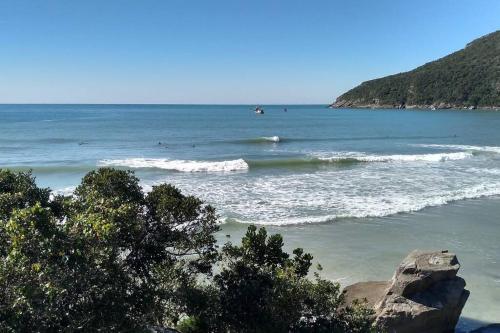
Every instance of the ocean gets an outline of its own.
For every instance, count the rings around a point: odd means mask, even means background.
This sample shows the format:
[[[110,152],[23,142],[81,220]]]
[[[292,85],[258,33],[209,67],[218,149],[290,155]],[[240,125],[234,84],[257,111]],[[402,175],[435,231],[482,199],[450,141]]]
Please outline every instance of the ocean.
[[[253,112],[253,105],[0,105],[0,167],[21,170],[32,169],[39,185],[49,187],[56,193],[70,194],[86,172],[101,166],[134,170],[146,191],[156,184],[167,182],[174,184],[187,194],[194,194],[216,207],[223,227],[218,238],[224,242],[228,233],[234,242],[250,223],[266,226],[270,231],[283,234],[288,248],[300,246],[312,252],[324,268],[323,274],[344,284],[371,279],[389,279],[397,264],[411,249],[447,249],[456,253],[462,265],[460,273],[466,279],[471,296],[464,310],[460,326],[463,330],[480,322],[500,321],[500,113],[489,111],[363,110],[329,109],[324,106],[304,105],[263,106],[266,114],[258,115]]]

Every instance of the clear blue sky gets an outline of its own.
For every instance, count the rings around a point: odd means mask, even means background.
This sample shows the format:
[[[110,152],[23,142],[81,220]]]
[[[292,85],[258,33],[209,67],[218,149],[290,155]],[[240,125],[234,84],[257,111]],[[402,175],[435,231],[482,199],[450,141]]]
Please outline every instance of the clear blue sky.
[[[407,70],[461,48],[469,41],[487,33],[500,29],[500,0],[337,0],[258,0],[250,1],[228,0],[134,0],[59,0],[0,0],[0,103],[263,103],[328,103],[344,91],[366,80]]]

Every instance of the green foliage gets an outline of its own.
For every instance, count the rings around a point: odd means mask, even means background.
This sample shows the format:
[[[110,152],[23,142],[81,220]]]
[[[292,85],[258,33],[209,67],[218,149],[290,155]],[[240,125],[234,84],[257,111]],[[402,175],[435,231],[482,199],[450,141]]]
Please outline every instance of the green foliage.
[[[31,174],[31,172],[21,172],[17,173],[7,170],[0,169],[0,220],[4,220],[9,217],[13,210],[32,206],[37,202],[46,208],[49,204],[49,199],[50,191],[47,189],[40,189],[36,186],[34,178]]]
[[[214,283],[205,289],[205,301],[200,303],[198,299],[195,303],[203,305],[199,307],[194,304],[190,308],[192,318],[196,318],[199,331],[187,330],[182,332],[329,332],[370,332],[370,322],[367,318],[369,313],[361,308],[341,308],[343,299],[338,284],[322,279],[316,273],[313,281],[306,277],[312,262],[312,256],[301,249],[296,249],[292,258],[283,250],[283,241],[280,235],[267,236],[266,230],[250,226],[239,247],[228,243],[222,248],[220,272],[214,277]]]
[[[360,308],[342,308],[342,298],[338,284],[322,279],[316,273],[313,280],[307,278],[313,257],[300,249],[295,250],[292,257],[283,250],[283,238],[279,235],[268,236],[266,230],[249,227],[240,247],[227,243],[218,253],[214,235],[218,228],[216,211],[197,198],[183,195],[177,188],[166,184],[155,186],[148,195],[143,192],[136,177],[131,172],[105,168],[88,173],[71,197],[51,196],[49,189],[38,188],[31,174],[0,170],[0,332],[141,332],[148,326],[176,325],[183,333],[214,332],[368,332],[370,327],[367,311]],[[212,267],[216,264],[217,275],[212,276]]]
[[[1,205],[0,234],[2,238],[2,259],[0,269],[0,331],[107,331],[134,331],[148,324],[164,324],[175,319],[182,306],[183,292],[191,286],[198,273],[208,273],[217,255],[213,233],[218,229],[215,211],[194,197],[182,195],[177,189],[169,185],[156,186],[147,196],[142,192],[137,179],[129,172],[110,169],[100,169],[85,176],[74,197],[49,199],[49,190],[37,188],[30,173],[15,173],[0,170]]]
[[[183,333],[193,333],[206,332],[207,328],[200,321],[200,320],[195,317],[187,317],[180,321],[176,328],[178,330]]]
[[[365,82],[337,98],[337,102],[345,102],[354,106],[358,106],[374,104],[397,106],[401,104],[412,105],[437,105],[441,103],[447,103],[456,107],[467,106],[500,106],[500,30],[472,41],[464,49],[432,62],[426,64],[411,71]]]

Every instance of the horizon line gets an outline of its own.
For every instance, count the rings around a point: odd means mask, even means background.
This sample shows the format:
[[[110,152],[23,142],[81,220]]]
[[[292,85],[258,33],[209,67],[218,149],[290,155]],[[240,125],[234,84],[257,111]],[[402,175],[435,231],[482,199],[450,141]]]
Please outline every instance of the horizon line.
[[[164,105],[201,105],[225,106],[240,105],[245,106],[264,105],[271,106],[294,105],[323,105],[328,106],[332,103],[52,103],[48,102],[18,103],[4,103],[0,102],[0,105],[150,105],[154,106],[155,105],[159,106]]]

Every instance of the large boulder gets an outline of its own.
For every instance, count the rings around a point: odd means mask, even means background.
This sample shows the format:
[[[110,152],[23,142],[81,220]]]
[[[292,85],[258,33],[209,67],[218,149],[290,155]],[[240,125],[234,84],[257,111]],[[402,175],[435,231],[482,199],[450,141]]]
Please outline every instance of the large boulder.
[[[409,254],[400,264],[391,280],[376,282],[362,282],[346,287],[344,293],[347,304],[352,304],[356,299],[366,303],[366,305],[374,310],[374,325],[379,329],[388,333],[442,333],[453,332],[463,307],[469,295],[469,291],[465,290],[465,281],[456,275],[460,267],[455,255],[447,251],[427,252],[416,250]]]

